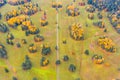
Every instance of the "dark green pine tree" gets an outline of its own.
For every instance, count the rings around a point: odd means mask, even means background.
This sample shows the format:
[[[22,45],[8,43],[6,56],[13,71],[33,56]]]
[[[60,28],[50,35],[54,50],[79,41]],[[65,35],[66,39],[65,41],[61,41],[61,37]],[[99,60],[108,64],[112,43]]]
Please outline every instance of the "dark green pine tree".
[[[28,70],[32,68],[32,62],[31,62],[29,57],[26,55],[25,58],[25,62],[22,63],[22,69],[24,70]]]

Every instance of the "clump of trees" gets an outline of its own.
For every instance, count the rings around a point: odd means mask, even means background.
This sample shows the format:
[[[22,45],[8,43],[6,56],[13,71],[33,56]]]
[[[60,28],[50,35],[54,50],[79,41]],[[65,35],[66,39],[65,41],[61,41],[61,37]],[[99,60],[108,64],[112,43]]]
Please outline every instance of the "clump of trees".
[[[30,44],[28,49],[30,53],[34,53],[37,52],[37,48],[34,44]]]
[[[83,40],[84,38],[84,30],[83,30],[81,25],[80,24],[76,24],[76,23],[70,26],[70,35],[73,39],[78,40]]]
[[[52,8],[62,8],[62,2],[52,2]]]
[[[13,9],[15,10],[10,11],[5,14],[5,18],[8,22],[8,20],[21,14],[21,11],[19,10]]]
[[[97,15],[98,18],[101,19],[103,18],[102,14],[99,12]]]
[[[7,35],[7,39],[6,40],[7,44],[14,45],[13,41],[14,37],[12,33],[8,33]]]
[[[48,44],[44,45],[43,45],[42,49],[42,53],[41,51],[42,55],[47,55],[51,53],[51,49],[49,45],[48,47]]]
[[[100,47],[105,50],[111,52],[116,52],[115,43],[113,43],[113,42],[110,38],[103,36],[105,37],[100,37],[97,42]]]
[[[95,64],[102,64],[104,62],[104,58],[100,55],[94,54],[96,55],[93,55],[92,59]]]
[[[3,44],[0,44],[0,58],[7,58],[7,52]]]
[[[6,24],[4,23],[0,23],[0,32],[6,33],[5,32],[9,31],[9,30]]]
[[[66,12],[68,15],[69,16],[74,16],[72,17],[80,15],[80,13],[79,8],[77,8],[72,4],[70,5],[68,5],[66,11]]]
[[[40,35],[35,35],[34,38],[35,43],[36,42],[40,42],[44,40],[44,37]]]
[[[32,1],[30,0],[8,0],[8,4],[15,6],[17,5],[21,5],[25,3]]]
[[[102,21],[97,21],[99,22],[94,22],[93,25],[98,27],[101,28],[105,28],[105,23]]]
[[[87,6],[86,8],[86,11],[91,13],[95,12],[95,7],[94,7],[90,5],[91,6]]]
[[[8,20],[7,21],[8,25],[11,27],[15,28],[20,25],[25,21],[28,20],[28,16],[22,15],[20,16],[13,17]]]
[[[24,15],[20,15],[22,16],[19,16],[11,18],[7,21],[8,25],[14,28],[17,28],[20,24],[23,31],[25,31],[26,36],[28,36],[30,34],[38,34],[40,32],[39,28],[36,28],[32,23],[29,17]]]
[[[6,4],[6,0],[1,0],[0,4],[0,8],[1,7]]]
[[[48,25],[48,21],[44,18],[41,18],[40,22],[41,24],[41,26],[45,26]]]
[[[116,30],[119,34],[120,32],[120,12],[115,12],[117,13],[109,13],[108,16],[109,20],[112,25]]]
[[[74,72],[76,71],[76,66],[74,64],[70,64],[69,69],[69,71]]]
[[[88,0],[87,3],[95,7],[100,11],[106,9],[106,11],[112,12],[110,11],[115,11],[119,10],[119,6],[120,2],[119,0],[104,0],[100,1],[96,0]]]
[[[28,56],[27,54],[25,57],[25,60],[22,64],[22,69],[24,70],[28,70],[32,68],[32,63],[29,57]]]
[[[21,6],[20,9],[22,13],[23,14],[31,16],[32,15],[38,12],[39,11],[39,7],[38,4],[33,3],[29,2],[31,3],[27,3]]]
[[[44,57],[42,57],[40,61],[40,65],[43,66],[47,66],[49,64],[49,60]]]
[[[29,19],[28,21],[24,21],[22,24],[22,26],[21,26],[23,31],[25,31],[26,36],[30,35],[31,34],[38,34],[40,32],[39,28],[36,28]]]

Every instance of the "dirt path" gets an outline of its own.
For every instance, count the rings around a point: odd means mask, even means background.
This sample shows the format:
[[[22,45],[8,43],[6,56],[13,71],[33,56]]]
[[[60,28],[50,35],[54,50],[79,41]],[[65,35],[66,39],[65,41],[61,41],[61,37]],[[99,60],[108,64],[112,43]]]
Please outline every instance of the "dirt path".
[[[81,49],[80,56],[80,68],[79,73],[82,78],[81,74],[83,73],[81,73],[82,67],[82,60],[83,60],[82,56],[84,52],[84,41],[82,41]]]

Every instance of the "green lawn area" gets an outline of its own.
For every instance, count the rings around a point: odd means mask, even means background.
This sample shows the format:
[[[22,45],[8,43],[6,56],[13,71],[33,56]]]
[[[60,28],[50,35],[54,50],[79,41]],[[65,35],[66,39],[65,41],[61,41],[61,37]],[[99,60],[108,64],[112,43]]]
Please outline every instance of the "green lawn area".
[[[120,36],[114,29],[109,22],[105,12],[102,12],[104,17],[102,19],[105,23],[106,27],[108,30],[107,34],[102,31],[104,30],[94,26],[93,27],[93,22],[95,22],[99,20],[97,17],[97,10],[94,14],[96,19],[92,20],[88,19],[88,12],[86,12],[85,7],[86,6],[78,6],[78,2],[82,1],[76,0],[75,6],[76,5],[80,10],[80,15],[76,17],[73,17],[67,16],[66,11],[66,6],[72,2],[74,0],[57,0],[62,2],[63,4],[63,8],[59,11],[58,15],[59,19],[58,21],[59,27],[59,57],[62,63],[58,66],[55,65],[56,57],[56,52],[55,47],[57,43],[56,38],[56,17],[56,10],[52,8],[51,7],[51,2],[56,0],[32,0],[32,2],[36,2],[41,6],[42,10],[46,10],[49,24],[48,25],[44,27],[40,26],[40,19],[43,14],[43,11],[41,11],[31,16],[30,17],[32,21],[35,25],[37,27],[40,29],[40,34],[44,36],[45,40],[43,42],[37,43],[34,42],[34,35],[29,35],[31,36],[26,37],[24,32],[20,29],[20,25],[17,30],[10,28],[9,27],[11,34],[12,32],[15,37],[15,42],[21,42],[19,41],[23,38],[27,40],[27,44],[21,46],[23,47],[19,48],[16,48],[16,46],[7,45],[6,40],[7,33],[0,33],[0,43],[4,44],[8,53],[8,60],[0,59],[0,80],[12,80],[12,77],[15,76],[20,80],[32,80],[33,76],[38,78],[38,80],[56,80],[56,76],[59,75],[59,80],[76,80],[74,79],[79,78],[82,80],[111,80],[115,78],[120,78],[120,74],[117,70],[119,67],[120,61],[119,63],[120,57],[120,46],[120,42],[116,39],[120,38]],[[110,37],[116,44],[117,50],[115,53],[110,53],[106,52],[99,47],[96,43],[96,41],[101,35],[106,35]],[[85,40],[81,41],[76,41],[70,37],[69,30],[69,26],[74,23],[79,23],[82,25],[85,32]],[[40,60],[42,56],[41,53],[41,45],[47,43],[50,45],[52,50],[51,54],[46,56],[49,59],[50,63],[49,65],[45,67],[41,67],[40,64]],[[105,64],[98,65],[93,63],[91,59],[93,55],[93,54],[97,54],[102,55],[105,59],[105,63],[109,63],[111,65],[108,67],[106,67]],[[24,60],[26,54],[27,55],[29,56],[31,61],[32,61],[33,67],[31,70],[26,71],[22,70],[22,69],[21,65]],[[6,12],[11,10],[17,8],[17,6],[12,6],[8,4],[6,4],[6,5],[0,8],[0,12],[4,15]],[[34,54],[30,54],[28,51],[29,44],[30,44],[33,43],[38,46],[37,47],[38,52]],[[76,72],[70,72],[68,69],[70,64],[75,64],[76,68]],[[69,59],[68,63],[63,61],[63,57],[64,55],[68,55],[70,59]],[[88,56],[84,54],[84,52],[87,48],[90,52],[90,55]],[[4,68],[7,67],[10,71],[9,73],[5,73]],[[66,39],[67,43],[65,44],[62,43],[63,39]],[[11,65],[16,71],[15,73],[10,67]],[[92,43],[94,46],[92,50],[90,46]],[[59,68],[59,72],[56,72],[57,68]],[[88,23],[88,27],[85,26],[86,23]],[[3,19],[0,21],[5,21],[3,16]],[[74,54],[76,55],[72,55],[72,52],[76,53]],[[96,33],[100,34],[96,36],[95,37]]]

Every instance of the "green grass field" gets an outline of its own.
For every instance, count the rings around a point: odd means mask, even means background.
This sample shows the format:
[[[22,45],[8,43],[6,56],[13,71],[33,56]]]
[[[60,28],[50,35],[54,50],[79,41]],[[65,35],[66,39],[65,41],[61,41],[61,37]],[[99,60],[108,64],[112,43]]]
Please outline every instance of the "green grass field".
[[[40,34],[44,36],[45,40],[44,41],[39,43],[35,43],[34,41],[33,35],[26,37],[24,32],[20,29],[20,27],[19,26],[17,30],[10,28],[9,28],[11,33],[13,33],[15,38],[15,42],[20,42],[21,39],[26,39],[28,43],[24,45],[23,44],[21,48],[16,48],[16,46],[7,45],[6,40],[7,33],[0,33],[0,43],[4,44],[8,53],[8,60],[2,59],[0,59],[0,80],[12,80],[12,77],[15,76],[20,80],[32,80],[33,76],[38,78],[38,80],[57,80],[57,75],[59,75],[59,80],[76,80],[74,79],[79,78],[82,80],[111,80],[116,78],[120,78],[120,72],[117,70],[120,66],[120,53],[120,44],[119,46],[120,42],[119,43],[120,36],[114,29],[109,22],[109,21],[106,15],[108,15],[103,11],[104,16],[102,20],[106,23],[105,24],[108,31],[107,33],[103,33],[103,29],[99,29],[98,27],[94,27],[92,23],[99,20],[97,17],[97,10],[94,14],[96,19],[92,20],[88,19],[88,12],[86,12],[85,7],[86,6],[78,6],[78,2],[82,1],[80,0],[76,0],[75,6],[76,5],[80,10],[80,15],[76,17],[71,17],[67,16],[66,11],[66,5],[71,3],[73,1],[71,0],[57,0],[62,2],[63,4],[63,8],[59,11],[58,15],[59,19],[58,25],[59,23],[59,57],[62,63],[58,66],[55,65],[56,57],[56,52],[55,47],[57,43],[56,38],[56,17],[56,10],[50,7],[53,0],[32,0],[32,2],[37,2],[43,10],[46,10],[49,24],[47,26],[43,27],[40,26],[40,19],[43,13],[43,11],[39,12],[34,15],[30,17],[32,21],[35,25],[36,27],[40,28]],[[106,35],[110,37],[116,44],[117,50],[115,53],[109,53],[103,50],[95,43],[98,38],[103,35]],[[74,23],[79,23],[77,22],[81,23],[85,31],[85,40],[81,41],[76,41],[70,37],[69,32],[69,26]],[[46,56],[50,61],[49,65],[45,67],[41,67],[40,65],[41,53],[41,48],[40,46],[44,43],[48,43],[51,47],[52,51],[51,54]],[[93,54],[98,54],[103,55],[105,59],[105,63],[109,63],[111,65],[108,67],[106,67],[105,64],[98,65],[93,63],[91,59],[91,58]],[[27,71],[23,71],[21,65],[24,60],[25,55],[29,56],[31,60],[33,65],[32,69]],[[11,10],[17,8],[17,6],[12,6],[8,4],[6,4],[6,5],[0,8],[0,12],[4,15],[6,12]],[[34,54],[30,54],[28,51],[28,47],[30,43],[34,43],[37,45],[38,52]],[[68,68],[71,63],[76,65],[76,71],[72,73],[68,69]],[[67,63],[62,60],[64,55],[68,54],[70,59]],[[88,56],[84,54],[84,52],[87,48],[90,52],[90,55]],[[4,68],[7,67],[10,71],[9,73],[5,73]],[[62,43],[63,39],[66,39],[67,43],[65,44]],[[85,23],[88,23],[88,27],[85,26]],[[75,55],[70,54],[74,51]],[[59,68],[59,72],[55,71]],[[4,18],[0,21],[5,21]],[[96,36],[95,37],[96,33],[100,34]],[[92,48],[91,45],[95,45]]]

